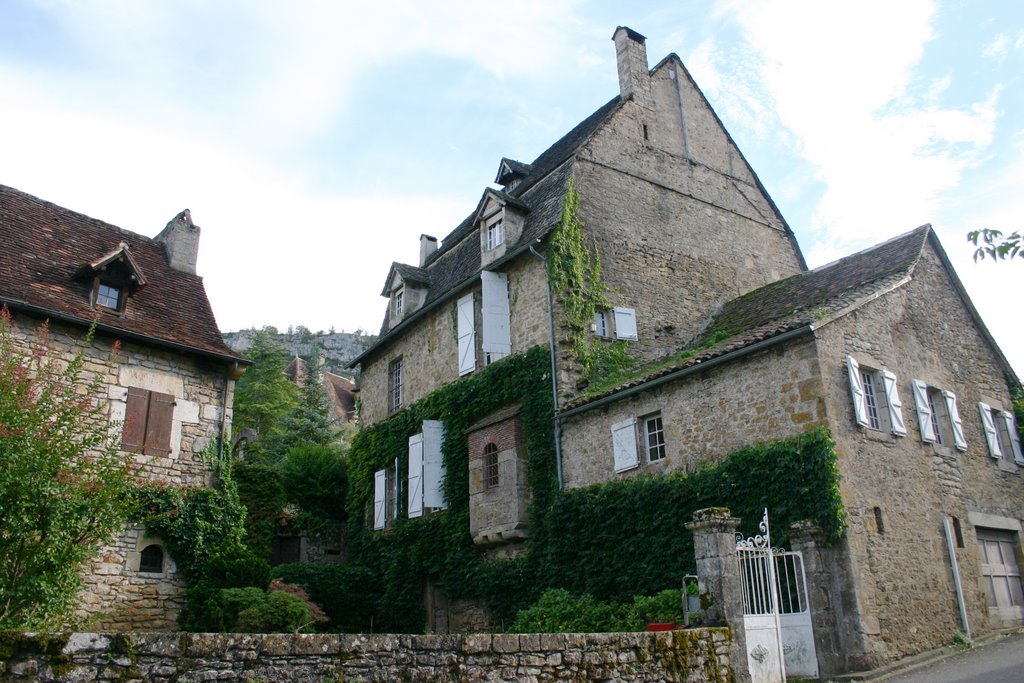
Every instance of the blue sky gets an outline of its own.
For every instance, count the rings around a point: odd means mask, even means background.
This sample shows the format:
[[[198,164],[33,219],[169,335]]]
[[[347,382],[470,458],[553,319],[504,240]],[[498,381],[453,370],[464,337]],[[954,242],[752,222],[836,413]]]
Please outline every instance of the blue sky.
[[[601,2],[541,0],[512,3],[448,2],[262,2],[6,0],[0,4],[0,182],[152,237],[182,208],[203,228],[199,267],[222,330],[264,325],[377,330],[386,304],[378,295],[391,260],[416,262],[420,232],[443,237],[474,207],[503,155],[528,162],[618,91],[611,32],[621,23],[646,35],[651,65],[672,51],[679,54],[790,223],[811,266],[820,265],[928,222],[933,224],[981,314],[1020,374],[1024,370],[1019,301],[1024,263],[973,264],[964,235],[970,228],[1024,229],[1024,3],[906,0],[898,2]]]

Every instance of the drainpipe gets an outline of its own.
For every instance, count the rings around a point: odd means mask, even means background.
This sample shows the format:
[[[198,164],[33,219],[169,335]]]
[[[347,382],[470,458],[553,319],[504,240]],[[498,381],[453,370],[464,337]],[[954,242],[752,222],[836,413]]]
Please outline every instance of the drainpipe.
[[[553,407],[554,431],[554,440],[558,489],[564,490],[561,447],[561,420],[559,410],[557,379],[555,328],[553,313],[553,295],[550,281],[546,269],[547,259],[538,253],[534,247],[542,241],[538,238],[529,246],[529,250],[532,254],[545,263],[545,270],[547,290],[549,329],[549,343]]]
[[[964,632],[969,642],[971,639],[970,630],[963,592],[960,577],[960,575],[951,525],[948,517],[944,517],[943,522],[945,535],[954,581],[957,600]]]
[[[240,365],[236,361],[225,373],[223,388],[223,402],[220,426],[220,442],[218,452],[219,457],[223,463],[225,456],[225,447],[229,440],[229,436],[227,433],[227,413],[230,408],[228,404],[229,385],[238,374],[240,370]],[[230,457],[230,450],[227,455]]]

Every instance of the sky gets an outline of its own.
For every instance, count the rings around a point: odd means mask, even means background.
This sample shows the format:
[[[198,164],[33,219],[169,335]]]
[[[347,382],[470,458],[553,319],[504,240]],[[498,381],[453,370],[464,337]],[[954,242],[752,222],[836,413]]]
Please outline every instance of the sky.
[[[473,210],[503,156],[529,162],[618,91],[612,32],[623,24],[646,36],[650,65],[677,52],[792,227],[811,268],[931,222],[987,326],[1019,374],[1024,376],[1024,327],[1019,308],[1024,262],[975,263],[964,234],[973,228],[1024,230],[1024,4],[1016,0],[892,0],[845,3],[788,0],[652,1],[523,0],[516,2],[381,0],[374,2],[139,0],[1,0],[0,5],[0,183],[150,237],[185,207],[202,230],[198,267],[221,329],[300,325],[317,330],[378,331],[387,302],[379,295],[392,260],[417,264],[420,233],[443,237]]]

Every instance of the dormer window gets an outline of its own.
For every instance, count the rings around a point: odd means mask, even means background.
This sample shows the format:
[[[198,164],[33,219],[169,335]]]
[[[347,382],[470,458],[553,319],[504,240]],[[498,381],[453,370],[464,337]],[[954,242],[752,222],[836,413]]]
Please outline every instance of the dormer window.
[[[393,304],[394,315],[396,319],[401,318],[403,312],[404,296],[404,290],[400,289],[394,293]]]
[[[486,232],[486,249],[491,250],[501,245],[504,241],[504,228],[502,218],[499,217],[487,225]]]
[[[104,282],[99,282],[96,295],[96,305],[119,312],[121,310],[120,306],[122,294],[120,288]]]

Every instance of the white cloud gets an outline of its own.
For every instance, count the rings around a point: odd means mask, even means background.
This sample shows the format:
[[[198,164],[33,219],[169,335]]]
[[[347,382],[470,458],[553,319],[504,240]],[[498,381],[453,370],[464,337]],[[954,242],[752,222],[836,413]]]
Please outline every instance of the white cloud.
[[[983,49],[983,54],[998,61],[1002,61],[1008,54],[1010,47],[1010,38],[1004,34],[999,34]]]

